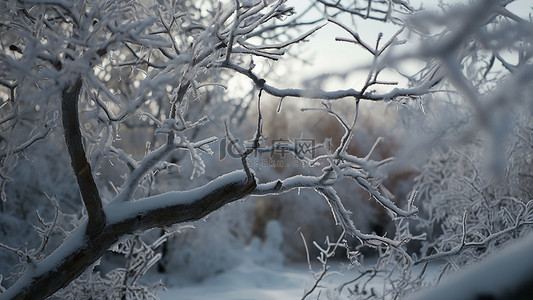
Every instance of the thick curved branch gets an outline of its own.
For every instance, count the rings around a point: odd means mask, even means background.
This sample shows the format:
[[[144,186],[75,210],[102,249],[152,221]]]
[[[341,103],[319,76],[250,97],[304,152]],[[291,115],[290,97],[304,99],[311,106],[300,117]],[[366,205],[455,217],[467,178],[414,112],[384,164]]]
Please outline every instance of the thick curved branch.
[[[204,186],[189,191],[165,193],[133,202],[119,202],[105,208],[107,223],[100,233],[94,236],[84,235],[87,222],[83,224],[65,240],[63,244],[50,255],[37,265],[28,268],[23,276],[12,286],[0,295],[0,300],[9,299],[44,299],[64,287],[100,258],[106,251],[124,235],[157,227],[164,227],[179,223],[195,221],[203,218],[211,212],[217,210],[225,204],[233,202],[250,194],[256,187],[255,178],[249,179],[244,171],[236,171],[217,178]]]
[[[74,81],[68,84],[62,91],[62,99],[61,103],[62,109],[62,121],[64,129],[64,135],[70,158],[72,167],[77,179],[78,184],[84,204],[88,214],[88,225],[86,229],[86,234],[92,237],[99,233],[105,225],[106,219],[104,212],[102,208],[102,203],[97,186],[92,175],[91,167],[87,160],[83,145],[81,132],[79,127],[78,108],[78,104],[79,96],[82,85],[82,80],[80,76]]]

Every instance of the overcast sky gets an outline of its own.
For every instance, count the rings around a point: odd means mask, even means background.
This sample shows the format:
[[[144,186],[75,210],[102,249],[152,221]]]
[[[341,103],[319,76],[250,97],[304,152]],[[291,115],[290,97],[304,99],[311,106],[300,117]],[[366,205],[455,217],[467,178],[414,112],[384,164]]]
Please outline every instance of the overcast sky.
[[[301,57],[307,58],[314,63],[311,65],[297,65],[295,70],[284,70],[281,72],[292,74],[304,79],[309,78],[327,73],[335,73],[347,71],[370,62],[371,56],[357,45],[335,41],[335,37],[349,37],[349,34],[335,24],[329,23],[326,26],[311,36],[308,43],[303,44],[300,49]],[[373,46],[379,33],[382,32],[384,35],[383,41],[389,38],[400,28],[394,25],[371,20],[364,20],[360,18],[356,18],[356,27],[354,28],[364,41]],[[518,0],[508,6],[508,9],[520,16],[527,19],[532,10],[533,5],[531,0]],[[357,85],[362,84],[366,78],[366,72],[362,72],[358,75],[350,77],[346,82],[336,81],[332,83],[328,83],[328,88],[347,88],[352,87],[357,88]],[[438,9],[438,1],[428,0],[409,1],[413,7],[420,7],[421,4],[425,9]],[[302,13],[305,9],[308,2],[299,0],[289,0],[287,5],[295,7],[297,13]],[[350,26],[351,19],[345,16],[338,20]],[[445,0],[448,3],[461,2],[466,3],[470,1]],[[314,16],[319,16],[320,12],[316,11]],[[386,76],[395,76],[391,73]]]

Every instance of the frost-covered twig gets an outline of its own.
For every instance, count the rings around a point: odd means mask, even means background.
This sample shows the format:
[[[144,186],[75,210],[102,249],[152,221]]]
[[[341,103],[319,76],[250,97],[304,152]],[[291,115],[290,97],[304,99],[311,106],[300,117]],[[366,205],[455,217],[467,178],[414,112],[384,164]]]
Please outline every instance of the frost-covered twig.
[[[309,267],[309,271],[314,278],[314,283],[312,287],[308,290],[304,291],[304,296],[300,299],[303,300],[312,294],[320,285],[320,284],[327,275],[330,267],[328,264],[330,258],[334,256],[336,251],[339,246],[344,247],[341,243],[344,239],[345,232],[342,233],[337,241],[333,243],[329,241],[329,237],[326,237],[326,242],[325,240],[326,247],[325,249],[321,247],[315,242],[312,244],[318,249],[320,253],[317,259],[321,265],[321,270],[317,272],[313,272],[311,264],[309,257],[309,252],[306,241],[304,237],[303,233],[300,232],[301,237],[306,251],[308,265]]]

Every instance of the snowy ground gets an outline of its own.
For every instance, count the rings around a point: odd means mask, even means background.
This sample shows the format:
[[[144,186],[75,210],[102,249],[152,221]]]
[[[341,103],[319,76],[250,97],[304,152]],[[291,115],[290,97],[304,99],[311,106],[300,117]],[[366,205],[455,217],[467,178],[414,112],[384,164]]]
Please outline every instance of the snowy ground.
[[[254,258],[245,256],[242,263],[234,268],[208,278],[201,282],[192,282],[183,275],[175,274],[166,275],[163,280],[168,289],[157,294],[162,300],[179,299],[191,300],[202,299],[238,300],[253,299],[301,299],[305,290],[309,290],[315,282],[306,264],[295,265],[269,264],[258,263]],[[448,278],[432,289],[421,291],[410,296],[409,299],[474,299],[480,295],[494,295],[503,296],[509,292],[513,292],[526,280],[531,280],[533,238],[533,234],[528,237],[511,245],[480,263],[476,263],[460,271],[456,274]],[[331,275],[321,282],[322,299],[328,299],[325,294],[330,290],[358,276],[353,269],[340,274],[332,271],[344,268],[338,263],[332,263],[331,268]],[[429,267],[426,274],[430,279],[438,274],[439,264],[434,264]],[[318,294],[314,293],[309,299],[316,299]],[[315,271],[320,270],[317,264]],[[149,277],[155,276],[157,274],[150,274]]]
[[[304,288],[312,283],[312,278],[305,267],[290,268],[278,266],[272,267],[259,266],[252,263],[245,263],[235,268],[227,271],[221,274],[208,278],[202,282],[182,284],[178,281],[174,282],[173,278],[167,278],[167,291],[158,294],[162,300],[178,299],[291,299],[299,299],[302,297]]]
[[[284,263],[284,256],[280,249],[283,238],[281,228],[278,222],[268,222],[266,229],[266,238],[263,243],[257,239],[253,241],[249,247],[240,253],[241,263],[224,272],[207,278],[201,282],[193,282],[184,274],[168,274],[163,281],[168,290],[157,294],[162,300],[179,299],[189,300],[202,299],[240,300],[249,299],[259,300],[276,299],[301,299],[306,291],[310,290],[316,282],[309,270],[309,266],[304,263],[295,265]],[[320,282],[322,286],[334,288],[341,284],[354,278],[355,270],[346,271],[345,264],[333,263],[328,271],[328,275]],[[315,260],[313,267],[313,271],[317,272],[321,270],[321,265]],[[321,288],[321,293],[326,292],[327,288]],[[338,274],[337,270],[343,270],[343,274]],[[317,292],[314,297],[308,299],[316,299]]]
[[[274,299],[301,299],[306,291],[312,288],[315,283],[315,279],[309,271],[309,267],[307,263],[296,264],[284,263],[284,256],[280,249],[283,240],[281,228],[279,222],[269,222],[266,227],[266,238],[262,242],[256,239],[245,249],[239,252],[240,263],[221,273],[208,277],[201,282],[193,281],[187,275],[180,272],[164,274],[162,281],[168,290],[157,293],[161,300],[177,299],[184,300],[207,299],[234,300],[255,299],[259,300]],[[333,288],[356,277],[355,270],[346,271],[346,263],[331,263],[327,276],[321,282],[322,286]],[[161,274],[150,273],[144,279],[151,284],[161,278]],[[315,260],[313,264],[313,271],[317,272],[321,270],[321,265]],[[325,293],[328,288],[320,288],[321,293]],[[316,299],[317,292],[314,296],[307,299]],[[343,270],[343,274],[334,271]]]
[[[279,265],[269,266],[262,266],[249,261],[223,273],[213,276],[201,282],[192,282],[178,274],[171,275],[163,279],[168,290],[157,293],[161,300],[182,299],[190,300],[203,299],[232,299],[236,300],[253,299],[301,299],[304,294],[304,290],[308,290],[315,284],[306,264],[283,266]],[[322,285],[334,287],[345,281],[349,281],[353,276],[353,274],[332,274],[325,279]],[[314,297],[308,299],[316,299],[316,293]],[[327,292],[323,288],[322,293]]]

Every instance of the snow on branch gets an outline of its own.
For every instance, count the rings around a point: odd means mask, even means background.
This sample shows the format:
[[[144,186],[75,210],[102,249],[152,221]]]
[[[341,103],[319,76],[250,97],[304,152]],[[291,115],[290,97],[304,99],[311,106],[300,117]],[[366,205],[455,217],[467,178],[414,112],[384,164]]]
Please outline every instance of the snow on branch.
[[[0,299],[15,299],[19,298],[38,299],[45,298],[64,286],[74,279],[103,255],[121,236],[157,227],[163,227],[175,224],[194,221],[202,218],[226,204],[233,202],[250,194],[256,186],[255,178],[251,182],[246,172],[236,171],[224,175],[199,188],[187,191],[166,193],[131,202],[117,202],[104,208],[107,219],[105,226],[95,235],[85,236],[85,229],[89,223],[85,222],[67,238],[59,248],[32,268],[28,268],[19,280],[0,295]]]
[[[260,88],[261,88],[270,95],[283,98],[291,97],[321,100],[336,100],[351,97],[363,100],[374,101],[385,101],[417,97],[433,92],[429,89],[434,86],[440,79],[436,78],[430,82],[411,88],[396,88],[388,92],[382,94],[374,92],[369,92],[363,93],[360,91],[352,88],[333,91],[326,91],[317,87],[308,89],[290,88],[280,89],[266,83],[266,80],[262,78],[251,70],[233,63],[226,64],[222,64],[221,67],[225,67],[236,71],[248,77]]]

